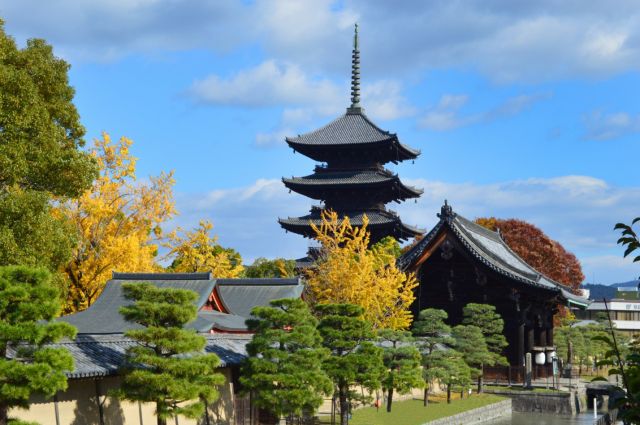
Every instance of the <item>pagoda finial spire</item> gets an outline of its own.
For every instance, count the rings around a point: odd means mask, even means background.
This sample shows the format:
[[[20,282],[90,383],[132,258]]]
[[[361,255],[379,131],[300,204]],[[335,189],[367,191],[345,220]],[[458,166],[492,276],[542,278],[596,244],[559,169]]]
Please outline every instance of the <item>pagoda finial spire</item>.
[[[356,22],[354,33],[354,43],[352,55],[352,66],[351,89],[351,104],[350,109],[356,110],[360,108],[360,57],[358,35],[358,25]]]

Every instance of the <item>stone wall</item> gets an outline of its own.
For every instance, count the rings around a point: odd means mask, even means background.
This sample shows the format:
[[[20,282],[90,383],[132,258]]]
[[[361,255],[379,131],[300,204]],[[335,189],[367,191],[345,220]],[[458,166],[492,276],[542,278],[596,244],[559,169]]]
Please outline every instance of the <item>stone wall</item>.
[[[497,419],[498,418],[511,415],[512,411],[512,400],[506,400],[471,410],[455,415],[428,422],[422,425],[470,425],[479,424]]]
[[[511,398],[513,402],[513,412],[530,413],[528,412],[568,415],[572,415],[576,414],[576,405],[575,403],[576,397],[574,392],[552,393],[536,393],[532,391],[486,391],[486,392]]]

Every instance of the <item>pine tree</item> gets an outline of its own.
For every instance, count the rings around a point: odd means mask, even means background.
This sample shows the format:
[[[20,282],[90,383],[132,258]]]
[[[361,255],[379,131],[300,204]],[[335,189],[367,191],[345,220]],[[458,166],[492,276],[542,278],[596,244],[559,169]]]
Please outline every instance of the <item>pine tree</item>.
[[[330,350],[330,355],[324,362],[324,370],[334,383],[334,397],[338,397],[340,414],[340,425],[348,425],[349,413],[351,404],[361,399],[360,395],[351,389],[355,386],[360,386],[371,391],[379,388],[385,370],[382,358],[382,350],[371,342],[374,336],[370,323],[363,319],[364,311],[362,307],[350,304],[325,304],[316,306],[316,310],[320,318],[318,329],[323,341],[323,346]]]
[[[48,322],[59,313],[60,305],[58,289],[51,282],[50,275],[46,270],[23,267],[0,267],[0,425],[6,425],[8,421],[8,410],[12,407],[28,408],[28,404],[31,394],[36,393],[52,396],[58,391],[66,389],[67,383],[65,372],[73,370],[73,359],[65,349],[46,347],[45,344],[54,342],[64,337],[75,338],[76,329],[64,322]],[[12,353],[9,359],[8,352]]]
[[[191,418],[196,418],[204,415],[206,403],[214,402],[218,397],[216,387],[224,383],[224,377],[215,371],[220,362],[216,355],[202,353],[206,343],[205,338],[192,331],[183,329],[184,325],[195,319],[197,312],[195,304],[198,294],[189,290],[169,288],[162,289],[146,283],[130,283],[122,286],[125,298],[134,301],[132,305],[121,307],[120,311],[126,320],[140,325],[145,328],[126,331],[125,335],[139,342],[140,344],[127,350],[128,364],[120,391],[117,395],[121,398],[136,401],[156,403],[157,425],[166,425],[168,418],[182,415]]]
[[[438,382],[446,387],[447,391],[447,403],[451,403],[451,390],[457,388],[463,390],[470,387],[471,383],[471,370],[464,360],[462,354],[452,349],[437,350],[430,359],[430,369],[433,376],[437,377]]]
[[[487,344],[480,328],[473,325],[458,325],[453,328],[452,335],[455,340],[455,349],[462,354],[464,360],[471,369],[471,376],[477,378],[478,388],[478,393],[482,393],[483,383],[483,371],[484,365],[493,365],[495,361],[494,357],[488,349]]]
[[[403,395],[409,392],[414,388],[420,388],[424,386],[421,367],[421,355],[419,349],[413,345],[414,341],[409,331],[402,331],[383,329],[378,332],[378,337],[383,346],[383,363],[386,369],[386,372],[382,380],[382,389],[387,392],[387,412],[391,412],[394,390]]]
[[[423,374],[425,385],[423,401],[424,406],[428,406],[428,396],[434,382],[440,378],[439,370],[430,370],[434,363],[432,358],[435,354],[439,346],[452,345],[454,341],[449,335],[452,329],[445,322],[448,317],[447,311],[430,308],[423,310],[419,313],[418,320],[414,323],[412,331],[414,335],[418,337],[418,345],[422,354]]]
[[[242,370],[240,381],[244,388],[252,393],[252,401],[256,406],[266,409],[278,417],[293,415],[299,416],[305,413],[314,411],[323,403],[323,396],[331,393],[332,385],[331,381],[322,369],[322,362],[328,355],[327,349],[322,348],[320,334],[316,328],[317,322],[304,301],[300,299],[282,299],[272,301],[269,307],[257,307],[252,310],[252,318],[247,320],[248,329],[254,333],[252,340],[247,346],[249,357]]]
[[[473,325],[479,327],[484,335],[487,346],[489,350],[493,355],[494,364],[508,365],[508,362],[503,355],[504,350],[508,344],[504,335],[504,321],[500,315],[496,312],[495,306],[484,304],[469,303],[463,309],[463,325]]]

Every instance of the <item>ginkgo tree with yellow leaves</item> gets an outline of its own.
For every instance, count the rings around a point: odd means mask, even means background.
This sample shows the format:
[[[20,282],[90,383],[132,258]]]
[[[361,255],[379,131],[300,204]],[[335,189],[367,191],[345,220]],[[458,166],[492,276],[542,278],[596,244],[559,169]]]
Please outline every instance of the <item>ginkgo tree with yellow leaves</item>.
[[[217,237],[210,234],[213,227],[212,223],[206,220],[202,220],[197,228],[192,231],[185,231],[177,229],[169,235],[167,246],[170,250],[168,255],[174,259],[169,269],[175,272],[211,272],[215,278],[235,278],[240,276],[244,270],[241,257],[234,249],[224,248],[217,243]]]
[[[157,271],[160,267],[155,263],[159,245],[163,238],[162,226],[176,214],[173,193],[174,178],[172,172],[163,172],[142,182],[136,178],[136,159],[130,152],[132,141],[124,136],[115,142],[107,133],[103,133],[101,138],[95,140],[91,153],[99,166],[99,176],[94,182],[91,188],[76,199],[60,201],[53,213],[65,217],[76,227],[78,240],[71,259],[62,270],[68,282],[68,295],[65,310],[69,312],[83,310],[92,304],[101,292],[114,270],[144,272]]]
[[[395,257],[389,254],[392,250],[387,246],[377,246],[369,247],[368,219],[364,215],[362,227],[353,227],[347,217],[340,219],[334,211],[325,211],[322,215],[322,223],[318,226],[312,224],[318,242],[322,245],[320,257],[313,266],[306,270],[308,300],[313,303],[324,304],[355,304],[364,308],[364,316],[375,328],[398,329],[405,329],[410,326],[412,319],[410,307],[415,298],[414,289],[418,283],[413,273],[405,273],[396,266]]]

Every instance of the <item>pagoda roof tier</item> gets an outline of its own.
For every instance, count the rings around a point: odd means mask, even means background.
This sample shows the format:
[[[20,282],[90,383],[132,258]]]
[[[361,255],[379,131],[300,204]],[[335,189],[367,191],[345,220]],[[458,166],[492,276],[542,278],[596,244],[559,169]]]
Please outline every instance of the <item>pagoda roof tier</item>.
[[[397,135],[381,129],[368,119],[361,108],[355,108],[355,112],[351,109],[345,114],[321,128],[311,132],[291,138],[287,137],[286,140],[290,147],[308,157],[321,162],[330,162],[336,159],[338,153],[346,151],[366,151],[369,158],[380,163],[397,162],[415,158],[420,154],[420,150],[415,150],[399,142]]]
[[[369,211],[342,211],[338,213],[340,217],[349,217],[350,223],[355,227],[362,227],[363,223],[363,217],[365,213],[369,221],[367,228],[371,234],[371,240],[373,244],[385,236],[390,235],[400,241],[406,240],[423,234],[424,230],[404,224],[396,214],[390,211],[382,210],[371,210]],[[309,238],[315,238],[315,233],[311,227],[311,223],[317,226],[322,225],[321,209],[315,206],[308,215],[301,217],[291,217],[278,220],[280,224],[285,230],[302,235]]]
[[[364,190],[371,189],[379,191],[386,189],[389,193],[387,202],[393,200],[402,200],[418,197],[424,192],[420,189],[405,185],[401,181],[398,176],[387,171],[359,170],[351,171],[327,171],[317,172],[309,176],[286,178],[282,179],[286,187],[298,193],[314,199],[327,199],[327,192],[334,195],[340,191],[358,189]]]

